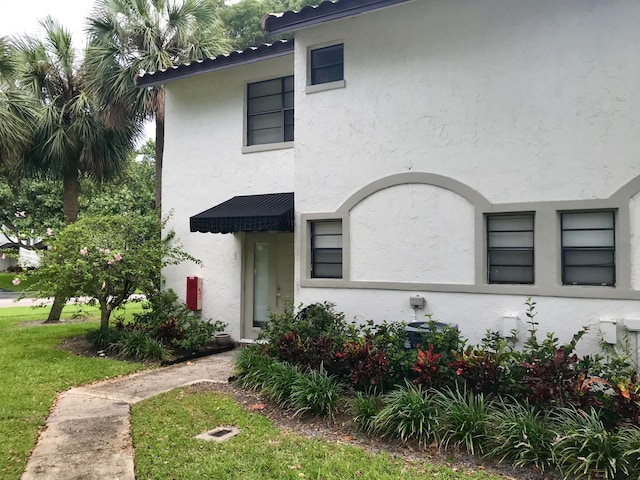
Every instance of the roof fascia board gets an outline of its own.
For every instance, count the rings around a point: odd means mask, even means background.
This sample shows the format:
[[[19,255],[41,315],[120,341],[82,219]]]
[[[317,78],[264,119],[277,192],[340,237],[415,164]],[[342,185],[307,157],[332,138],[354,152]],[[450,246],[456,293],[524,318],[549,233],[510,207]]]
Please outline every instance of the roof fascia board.
[[[380,0],[380,1],[364,4],[360,4],[340,9],[328,12],[320,12],[315,15],[305,18],[298,18],[302,11],[295,13],[293,19],[288,19],[285,15],[281,16],[276,16],[268,14],[263,17],[263,30],[270,34],[287,33],[326,22],[354,16],[374,10],[407,2],[412,0]],[[275,24],[274,28],[270,28],[270,24]]]
[[[255,54],[249,57],[244,57],[240,53],[232,60],[220,61],[216,64],[216,59],[208,59],[198,63],[193,63],[172,68],[162,71],[147,73],[142,76],[137,76],[135,80],[136,85],[141,88],[147,88],[162,85],[175,80],[187,78],[211,72],[219,71],[277,58],[293,54],[293,41],[290,40],[287,47],[280,48],[276,51],[263,54]]]

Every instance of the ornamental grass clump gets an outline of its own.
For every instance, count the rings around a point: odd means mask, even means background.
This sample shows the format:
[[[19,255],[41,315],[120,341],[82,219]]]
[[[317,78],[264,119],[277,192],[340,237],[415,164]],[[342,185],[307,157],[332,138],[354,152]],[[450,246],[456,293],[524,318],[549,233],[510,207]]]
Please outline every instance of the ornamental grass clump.
[[[255,348],[248,347],[241,350],[235,361],[235,374],[240,385],[244,388],[260,391],[267,385],[271,375],[271,365],[276,361],[259,353]]]
[[[384,406],[372,421],[372,430],[384,437],[398,438],[402,441],[416,440],[421,444],[425,445],[431,443],[435,438],[435,433],[439,424],[439,414],[437,406],[429,392],[419,385],[415,385],[407,381],[405,385],[383,396]]]
[[[640,479],[640,427],[636,425],[628,425],[618,429],[617,440],[619,445],[618,449],[623,452],[622,457],[623,460],[620,465],[620,470],[625,474],[626,478],[631,478]]]
[[[552,421],[551,415],[548,410],[542,410],[526,403],[519,403],[512,398],[495,404],[487,417],[487,442],[489,449],[487,455],[498,459],[500,463],[507,462],[516,467],[533,467],[543,472],[552,462],[552,450],[558,425]]]
[[[562,431],[554,443],[553,450],[553,459],[555,464],[565,476],[571,476],[577,478],[603,478],[609,480],[617,479],[621,473],[628,469],[628,458],[623,455],[627,447],[621,444],[615,431],[608,430],[600,417],[600,412],[593,408],[588,411],[580,410],[570,407],[556,409],[557,420],[562,426]]]
[[[302,375],[296,367],[286,362],[282,362],[274,361],[267,367],[268,375],[263,385],[263,392],[280,405],[284,407],[288,406],[291,401],[292,392],[295,384]]]
[[[457,387],[453,389],[438,390],[433,394],[434,401],[440,413],[439,425],[436,434],[438,444],[442,447],[456,446],[464,449],[471,454],[481,454],[486,452],[486,442],[487,423],[489,412],[492,406],[492,402],[486,400],[483,394],[474,394],[464,388]]]
[[[294,410],[294,415],[302,415],[308,413],[332,417],[338,409],[344,389],[335,376],[328,375],[322,367],[320,370],[309,369],[297,378],[293,384],[288,404],[290,408]]]
[[[361,392],[355,392],[349,403],[349,410],[354,421],[359,431],[365,433],[372,433],[375,428],[375,419],[377,414],[379,413],[383,406],[382,397],[376,393],[372,394]]]

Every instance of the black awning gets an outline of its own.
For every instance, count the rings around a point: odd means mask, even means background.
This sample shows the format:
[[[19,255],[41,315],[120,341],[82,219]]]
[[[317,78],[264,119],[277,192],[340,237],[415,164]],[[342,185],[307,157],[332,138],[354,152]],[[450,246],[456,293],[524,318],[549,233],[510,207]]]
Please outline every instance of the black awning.
[[[284,232],[294,232],[294,193],[277,193],[271,194],[240,196],[234,197],[212,208],[198,214],[190,218],[190,232],[226,233],[243,232],[265,232],[269,231]]]

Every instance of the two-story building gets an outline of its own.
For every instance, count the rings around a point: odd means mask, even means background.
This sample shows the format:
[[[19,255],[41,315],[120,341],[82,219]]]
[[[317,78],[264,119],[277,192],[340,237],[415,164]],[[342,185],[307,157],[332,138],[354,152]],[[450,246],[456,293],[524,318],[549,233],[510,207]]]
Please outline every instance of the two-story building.
[[[203,277],[203,317],[224,320],[235,339],[253,339],[271,310],[279,310],[288,297],[297,304],[328,300],[355,320],[420,320],[429,311],[439,321],[457,323],[465,336],[476,343],[487,329],[526,336],[525,298],[537,301],[539,326],[567,340],[584,324],[592,327],[582,349],[594,349],[602,337],[613,343],[627,333],[635,349],[640,315],[640,3],[634,0],[338,0],[293,12],[265,15],[262,26],[271,33],[293,32],[296,38],[139,76],[139,86],[166,85],[166,139],[163,178],[163,211],[174,211],[170,222],[188,251],[203,261],[202,268],[187,263],[165,269],[166,285],[184,296],[187,275]],[[423,296],[426,307],[411,307],[411,297]]]

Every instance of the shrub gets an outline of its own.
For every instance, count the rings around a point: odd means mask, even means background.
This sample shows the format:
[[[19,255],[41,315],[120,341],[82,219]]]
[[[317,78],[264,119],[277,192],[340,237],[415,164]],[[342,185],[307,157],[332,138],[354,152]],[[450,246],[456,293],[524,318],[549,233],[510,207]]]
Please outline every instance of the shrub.
[[[87,339],[91,345],[98,349],[105,350],[110,348],[114,345],[118,343],[122,336],[122,333],[116,329],[111,328],[104,330],[100,329],[96,330],[92,330],[87,333]]]
[[[286,362],[273,361],[267,368],[268,374],[263,382],[263,392],[275,401],[280,405],[286,407],[290,404],[293,389],[300,376],[302,375],[296,367]]]
[[[384,436],[395,437],[405,442],[411,439],[415,439],[422,444],[428,444],[434,439],[434,435],[439,423],[439,416],[437,406],[433,399],[428,392],[419,385],[415,385],[407,381],[405,385],[383,396],[383,407],[377,415],[372,419],[372,430]]]
[[[260,353],[256,347],[246,347],[240,351],[235,361],[235,371],[238,381],[242,387],[257,390],[262,390],[268,382],[271,374],[271,366],[275,360]]]
[[[383,389],[387,390],[395,386],[402,385],[406,379],[412,380],[415,376],[412,368],[416,359],[417,353],[415,349],[411,349],[405,348],[405,344],[408,340],[408,336],[405,328],[406,324],[403,322],[393,322],[389,323],[385,321],[379,324],[374,325],[373,320],[360,327],[361,335],[368,336],[371,340],[372,347],[380,351],[384,352],[387,358],[388,368],[382,382]]]
[[[138,360],[156,360],[161,361],[169,358],[169,351],[162,343],[142,332],[134,331],[123,331],[120,340],[112,346],[113,351],[117,354],[121,356]]]
[[[599,412],[593,408],[588,411],[581,411],[572,407],[556,409],[557,422],[562,425],[563,433],[556,440],[553,450],[553,458],[555,463],[564,475],[569,475],[578,478],[598,476],[607,479],[616,479],[618,473],[624,471],[627,467],[621,444],[615,433],[608,430],[599,417]]]
[[[508,403],[502,402],[494,406],[489,413],[487,420],[487,436],[490,449],[488,455],[499,459],[501,463],[506,461],[517,467],[534,467],[542,472],[551,464],[553,443],[556,436],[555,429],[556,425],[552,422],[549,412],[538,409],[528,404],[514,401]]]
[[[491,403],[485,400],[484,395],[480,394],[475,395],[471,392],[457,387],[453,389],[438,390],[434,394],[434,401],[440,413],[440,421],[437,433],[437,440],[440,446],[447,448],[451,445],[463,448],[471,454],[482,453],[486,452],[486,437],[488,416]]]
[[[350,341],[345,342],[343,351],[335,354],[336,359],[340,366],[340,370],[345,373],[350,382],[350,387],[362,390],[374,386],[381,386],[389,368],[389,363],[385,352],[373,348],[370,336]]]
[[[380,411],[383,405],[383,402],[381,396],[374,393],[355,392],[355,395],[351,398],[349,409],[353,419],[357,426],[358,430],[364,433],[372,433],[375,429],[375,420],[376,416]]]
[[[342,391],[342,387],[335,376],[329,376],[323,368],[316,370],[310,369],[296,379],[292,387],[289,401],[289,405],[294,411],[294,415],[301,415],[307,413],[312,413],[325,416],[333,416],[337,410],[340,402]]]
[[[625,474],[627,478],[640,478],[640,427],[636,425],[626,425],[619,429],[617,436],[618,446],[618,450],[622,452],[622,459],[619,470]]]
[[[417,348],[417,357],[414,365],[411,369],[418,375],[414,382],[427,388],[430,388],[438,386],[442,386],[443,372],[444,368],[442,364],[442,353],[434,353],[434,345],[430,345],[427,353]]]

